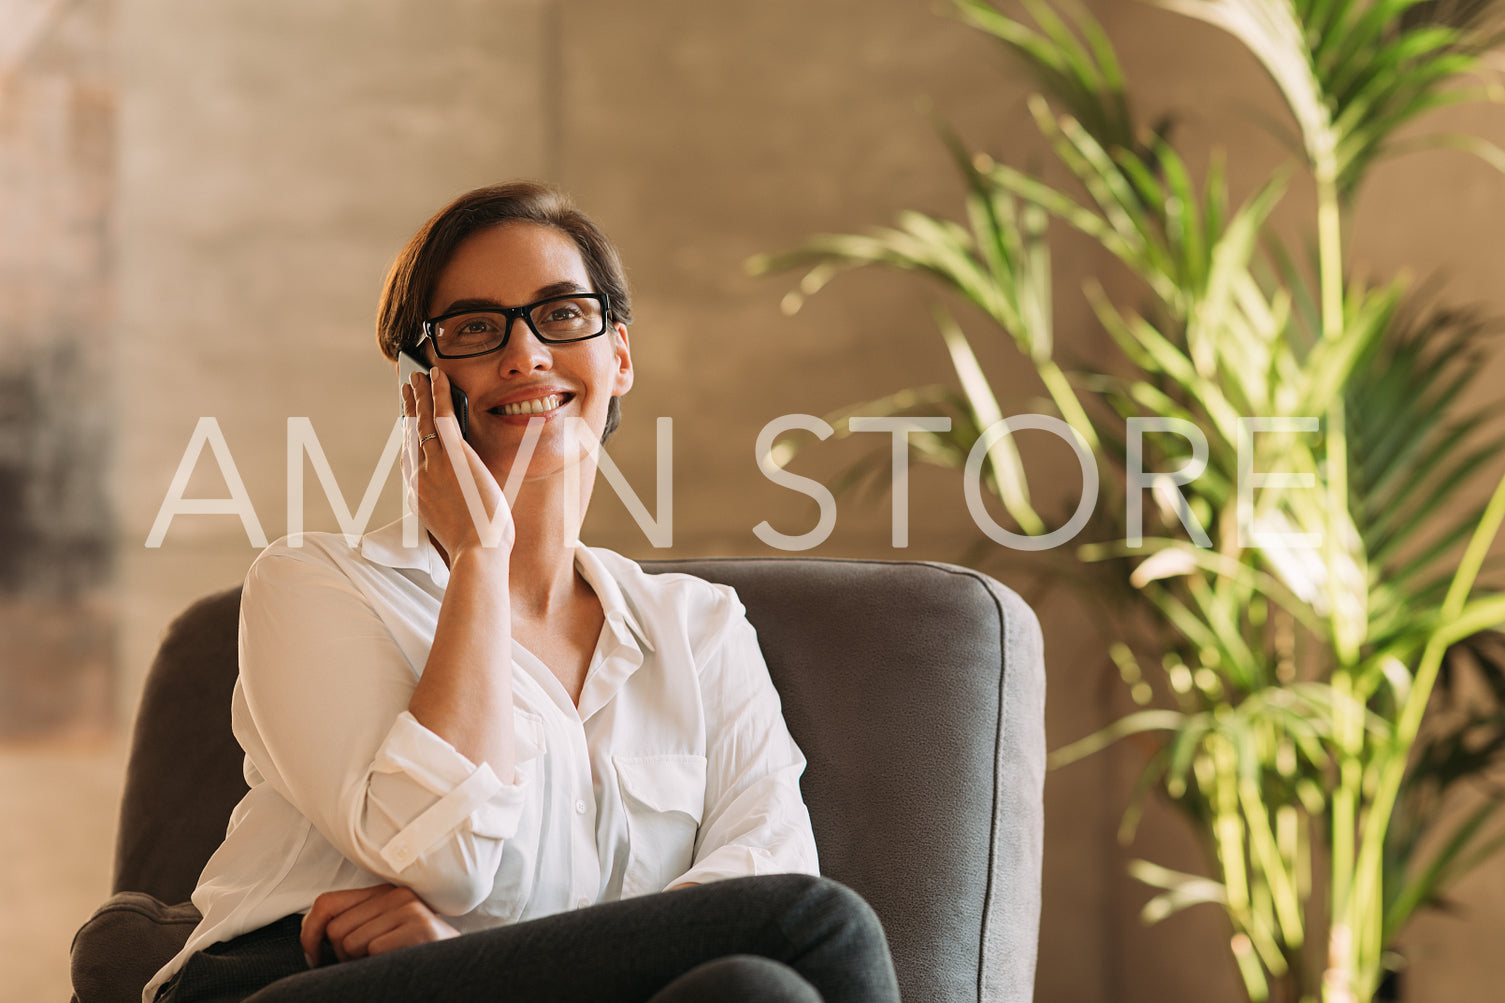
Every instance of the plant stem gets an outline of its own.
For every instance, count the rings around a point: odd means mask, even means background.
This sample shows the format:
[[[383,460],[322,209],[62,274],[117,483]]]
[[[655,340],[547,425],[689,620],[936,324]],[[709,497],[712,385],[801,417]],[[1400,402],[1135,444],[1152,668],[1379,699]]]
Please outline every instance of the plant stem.
[[[1345,583],[1339,573],[1345,541],[1339,532],[1348,525],[1348,458],[1344,401],[1340,390],[1328,405],[1326,417],[1327,492],[1326,505],[1328,516],[1323,541],[1334,648],[1339,664],[1351,666],[1358,661],[1361,630],[1348,622],[1354,607],[1343,594]],[[1331,150],[1320,154],[1314,167],[1318,202],[1319,275],[1323,341],[1335,341],[1346,336],[1343,301],[1343,260],[1341,207],[1337,186],[1337,170]]]
[[[1326,417],[1327,475],[1325,506],[1327,517],[1322,546],[1327,570],[1330,632],[1337,664],[1331,681],[1335,691],[1334,732],[1342,757],[1332,811],[1332,930],[1347,929],[1349,936],[1331,938],[1327,972],[1323,980],[1325,999],[1344,999],[1353,989],[1357,966],[1356,931],[1361,917],[1354,913],[1359,804],[1361,800],[1363,719],[1352,672],[1358,654],[1345,619],[1350,607],[1342,595],[1340,526],[1347,524],[1348,493],[1345,415],[1341,390],[1328,405]],[[1321,335],[1324,341],[1336,340],[1344,335],[1341,209],[1336,183],[1337,173],[1334,152],[1329,148],[1315,152],[1314,173],[1317,190],[1318,262],[1321,305]]]
[[[1423,651],[1412,686],[1396,726],[1389,756],[1385,758],[1366,824],[1361,847],[1361,867],[1382,873],[1384,839],[1409,758],[1447,648],[1454,639],[1447,627],[1462,615],[1467,598],[1491,544],[1505,519],[1505,478],[1501,478],[1461,561],[1443,605],[1440,625]],[[1368,904],[1378,915],[1374,921],[1383,925],[1384,921],[1381,898],[1377,896]]]

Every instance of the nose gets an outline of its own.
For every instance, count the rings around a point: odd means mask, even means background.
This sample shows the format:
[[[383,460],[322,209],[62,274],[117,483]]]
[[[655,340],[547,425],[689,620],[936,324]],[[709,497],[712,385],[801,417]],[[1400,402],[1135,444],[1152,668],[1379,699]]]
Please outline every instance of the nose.
[[[503,374],[513,375],[546,370],[552,368],[552,353],[549,345],[541,342],[522,318],[511,318],[511,328],[504,345],[495,353],[496,365]]]

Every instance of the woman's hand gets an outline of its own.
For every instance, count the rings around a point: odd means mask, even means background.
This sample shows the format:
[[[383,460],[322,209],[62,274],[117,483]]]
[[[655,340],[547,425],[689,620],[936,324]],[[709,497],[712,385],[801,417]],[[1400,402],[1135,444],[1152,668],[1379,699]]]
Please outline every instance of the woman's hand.
[[[494,476],[459,432],[447,375],[436,366],[429,375],[415,374],[403,389],[404,415],[416,419],[416,455],[412,455],[408,486],[421,521],[451,560],[462,551],[474,547],[495,548],[508,554],[515,538],[515,529],[506,499]]]
[[[397,948],[457,937],[459,932],[441,919],[409,888],[388,884],[330,892],[319,895],[303,921],[300,940],[310,967],[317,967],[323,940],[327,937],[339,961],[378,955]]]

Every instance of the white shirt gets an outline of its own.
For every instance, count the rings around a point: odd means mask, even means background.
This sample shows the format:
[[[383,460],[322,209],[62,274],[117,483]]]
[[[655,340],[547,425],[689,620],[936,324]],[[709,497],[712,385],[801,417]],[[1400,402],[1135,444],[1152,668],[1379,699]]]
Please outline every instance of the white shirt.
[[[355,549],[337,534],[304,534],[301,547],[279,540],[255,560],[247,576],[241,607],[240,672],[232,698],[233,731],[246,753],[244,772],[250,790],[232,814],[225,841],[206,865],[192,899],[204,917],[181,952],[144,988],[146,1003],[193,952],[310,908],[319,893],[388,882],[409,887],[462,933],[664,889],[673,884],[781,872],[819,873],[815,845],[797,783],[806,762],[790,736],[752,628],[732,589],[680,574],[651,575],[612,551],[578,547],[575,566],[599,597],[606,618],[576,706],[551,670],[513,641],[517,775],[504,783],[486,763],[476,765],[407,713],[406,707],[428,655],[450,573],[426,535],[418,548],[403,548],[399,521],[365,536]]]

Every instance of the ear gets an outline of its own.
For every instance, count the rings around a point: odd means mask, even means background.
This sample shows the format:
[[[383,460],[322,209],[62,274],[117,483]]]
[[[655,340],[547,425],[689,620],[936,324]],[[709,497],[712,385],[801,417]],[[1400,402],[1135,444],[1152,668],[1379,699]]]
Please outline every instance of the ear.
[[[622,396],[633,386],[633,372],[627,328],[625,324],[619,322],[614,325],[616,334],[615,345],[617,368],[614,378],[612,396]]]

